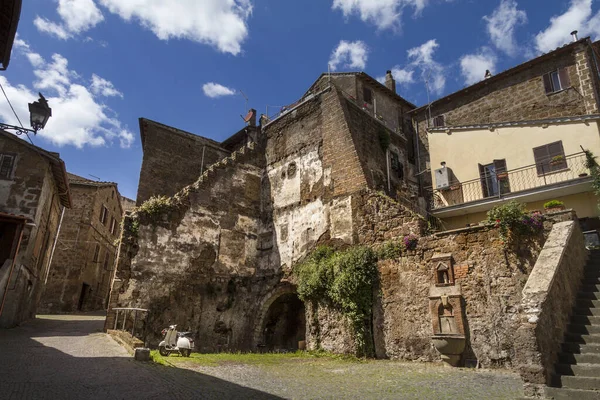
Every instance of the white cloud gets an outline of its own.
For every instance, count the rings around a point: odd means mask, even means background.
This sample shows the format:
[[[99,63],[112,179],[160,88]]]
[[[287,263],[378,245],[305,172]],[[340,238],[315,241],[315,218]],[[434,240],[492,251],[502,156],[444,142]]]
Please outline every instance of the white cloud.
[[[123,94],[114,87],[113,83],[109,81],[102,78],[95,74],[92,74],[92,83],[90,88],[92,92],[96,95],[101,95],[107,97],[113,97],[117,96],[123,98]]]
[[[402,13],[405,8],[410,7],[415,10],[415,14],[419,14],[429,2],[429,0],[334,0],[331,8],[341,10],[345,18],[355,14],[359,15],[362,21],[374,24],[380,29],[400,29]]]
[[[93,0],[58,0],[58,6],[57,11],[62,21],[58,23],[38,16],[34,21],[34,24],[40,32],[44,32],[64,40],[71,38],[76,35],[92,28],[104,20],[103,15]]]
[[[518,9],[516,0],[501,0],[500,5],[493,12],[491,16],[484,16],[483,18],[487,23],[487,30],[492,42],[498,49],[511,56],[516,56],[518,48],[515,38],[515,27],[527,23],[527,15],[525,11]]]
[[[461,72],[465,80],[465,84],[471,85],[484,79],[486,70],[489,70],[493,75],[496,71],[497,56],[489,49],[484,48],[476,54],[472,54],[464,55],[460,60]]]
[[[206,96],[211,98],[215,98],[232,95],[236,93],[234,89],[229,88],[217,83],[210,82],[203,85],[203,91]]]
[[[414,70],[406,69],[399,66],[394,66],[391,70],[393,78],[394,78],[397,84],[406,85],[411,84],[415,82],[414,77]],[[378,81],[384,84],[386,77],[382,76],[377,78]]]
[[[539,52],[548,52],[571,41],[570,31],[578,30],[580,37],[591,36],[594,40],[600,37],[600,11],[592,17],[592,0],[571,0],[570,6],[568,10],[560,15],[553,16],[550,20],[550,24],[545,30],[538,33],[535,38],[536,47]]]
[[[368,49],[366,45],[363,41],[347,42],[349,41],[341,40],[337,47],[332,53],[329,62],[332,71],[336,71],[339,65],[346,68],[363,70],[365,69],[368,56]]]
[[[433,56],[435,51],[439,46],[436,39],[432,39],[420,46],[408,50],[409,69],[416,69],[420,70],[422,76],[428,81],[428,85],[434,93],[440,95],[444,91],[446,81],[444,68],[441,64],[434,60]]]
[[[134,140],[133,134],[123,126],[111,109],[99,102],[92,90],[79,82],[79,75],[74,71],[68,69],[68,60],[59,54],[52,55],[52,62],[47,62],[38,53],[33,53],[25,42],[21,42],[15,47],[27,57],[33,66],[36,79],[31,88],[24,85],[15,85],[8,81],[4,76],[0,76],[0,81],[23,123],[29,124],[27,104],[37,99],[37,90],[43,90],[51,108],[53,114],[44,130],[39,131],[37,136],[49,141],[59,146],[72,145],[80,148],[87,145],[94,146],[106,145],[117,139],[123,148],[130,147]],[[0,102],[0,119],[14,125],[18,124],[7,102]]]
[[[149,29],[161,40],[176,39],[186,39],[210,45],[216,47],[219,51],[236,55],[240,53],[242,44],[248,36],[247,21],[252,12],[252,5],[249,0],[126,0],[98,0],[101,5],[107,7],[109,11],[128,21],[135,19],[139,21],[141,25]]]
[[[47,19],[37,16],[34,21],[34,24],[39,31],[45,33],[55,36],[60,39],[65,40],[70,38],[73,36],[61,25],[50,21]]]

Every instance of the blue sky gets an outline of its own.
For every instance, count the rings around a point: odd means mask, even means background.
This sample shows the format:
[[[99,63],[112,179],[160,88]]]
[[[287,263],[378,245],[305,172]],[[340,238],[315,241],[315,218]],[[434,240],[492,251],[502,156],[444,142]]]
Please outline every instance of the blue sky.
[[[35,144],[51,151],[60,152],[71,173],[118,182],[121,193],[135,199],[142,157],[137,118],[144,117],[220,141],[244,127],[240,115],[245,113],[245,99],[237,92],[241,90],[249,97],[249,105],[264,113],[267,107],[294,103],[329,64],[337,71],[362,70],[379,79],[391,68],[397,78],[399,95],[420,106],[428,100],[423,76],[428,76],[432,100],[481,80],[487,68],[496,73],[570,41],[569,33],[574,29],[595,39],[600,33],[600,2],[588,0],[149,0],[25,0],[11,63],[0,80],[22,120],[28,121],[27,105],[41,91],[49,100],[54,114],[46,129],[33,138]],[[0,121],[16,123],[4,98],[0,96]]]

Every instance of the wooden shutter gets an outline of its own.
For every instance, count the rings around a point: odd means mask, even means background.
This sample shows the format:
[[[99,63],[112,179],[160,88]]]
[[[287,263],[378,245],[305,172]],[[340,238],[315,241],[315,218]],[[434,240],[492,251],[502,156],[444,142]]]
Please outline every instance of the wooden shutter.
[[[372,104],[373,100],[372,99],[372,93],[370,89],[366,87],[363,87],[363,99],[365,103]]]
[[[10,155],[3,155],[1,156],[0,167],[0,178],[5,179],[10,179],[11,174],[14,160],[14,156]]]
[[[548,172],[549,170],[548,157],[548,153],[547,146],[541,146],[533,149],[537,172],[538,175],[542,175],[544,172]]]
[[[445,126],[445,122],[444,115],[440,115],[435,117],[433,123],[435,128],[436,127],[441,127]]]
[[[551,93],[555,90],[553,90],[551,78],[549,73],[543,75],[543,81],[546,95],[547,94]]]
[[[570,80],[567,68],[560,68],[558,72],[561,85],[561,89],[565,89],[569,87],[570,87]]]
[[[501,195],[502,194],[510,193],[510,185],[508,176],[501,178],[497,175],[504,174],[508,174],[507,173],[506,159],[501,159],[499,160],[493,160],[494,166],[497,176],[498,180],[498,184]]]
[[[481,183],[482,188],[483,198],[488,197],[488,191],[489,193],[486,177],[486,172],[484,167],[482,164],[478,164],[479,171]]]

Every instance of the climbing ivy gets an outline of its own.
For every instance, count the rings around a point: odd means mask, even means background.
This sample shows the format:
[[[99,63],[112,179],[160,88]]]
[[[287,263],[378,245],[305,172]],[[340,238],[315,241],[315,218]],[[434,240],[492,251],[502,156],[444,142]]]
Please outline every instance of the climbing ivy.
[[[597,158],[592,152],[588,150],[583,150],[586,156],[585,167],[590,171],[590,175],[592,178],[592,188],[594,189],[594,193],[598,196],[600,196],[600,167],[595,159]]]
[[[153,219],[171,210],[173,206],[171,199],[165,196],[154,196],[142,203],[138,209],[138,213],[144,215]]]
[[[329,247],[323,246],[317,249],[301,263],[293,269],[298,281],[298,295],[302,300],[329,304],[340,310],[350,321],[355,334],[358,351],[360,355],[367,355],[372,354],[372,342],[370,338],[370,322],[372,313],[373,297],[373,287],[377,280],[377,257],[372,249],[365,247],[355,247],[342,251],[336,251]]]

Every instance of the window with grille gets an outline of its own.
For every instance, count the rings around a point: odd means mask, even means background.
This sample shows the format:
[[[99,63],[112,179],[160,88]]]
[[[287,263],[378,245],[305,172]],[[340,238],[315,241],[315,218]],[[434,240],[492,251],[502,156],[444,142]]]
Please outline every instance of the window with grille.
[[[373,104],[373,100],[372,93],[371,89],[367,88],[368,87],[363,87],[363,101],[368,104]]]
[[[99,261],[100,245],[98,244],[96,244],[93,257],[93,262],[97,262]]]
[[[13,167],[14,165],[15,155],[11,154],[0,154],[0,179],[11,179]]]
[[[546,94],[549,94],[561,91],[569,87],[570,87],[570,79],[566,68],[561,68],[557,70],[547,73],[543,75],[543,81]]]
[[[567,163],[564,152],[562,141],[558,141],[537,147],[533,149],[535,162],[538,175],[543,175],[543,174],[567,168]]]

